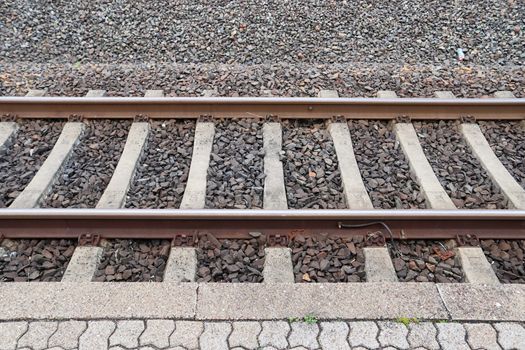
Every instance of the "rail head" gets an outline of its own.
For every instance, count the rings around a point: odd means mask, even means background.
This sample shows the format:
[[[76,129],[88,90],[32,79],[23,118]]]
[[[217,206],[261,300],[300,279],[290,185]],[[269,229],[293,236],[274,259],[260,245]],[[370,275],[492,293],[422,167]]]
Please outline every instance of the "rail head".
[[[146,115],[151,118],[198,118],[204,115],[220,118],[231,118],[244,117],[264,118],[271,114],[282,118],[318,118],[327,119],[336,116],[342,116],[349,119],[392,119],[402,115],[415,119],[459,119],[465,116],[472,116],[478,119],[511,119],[518,120],[525,119],[525,98],[460,98],[448,99],[426,98],[320,98],[300,97],[296,98],[276,97],[105,97],[0,97],[0,115],[14,115],[20,118],[66,118],[72,115],[81,115],[86,118],[133,118],[137,115]]]

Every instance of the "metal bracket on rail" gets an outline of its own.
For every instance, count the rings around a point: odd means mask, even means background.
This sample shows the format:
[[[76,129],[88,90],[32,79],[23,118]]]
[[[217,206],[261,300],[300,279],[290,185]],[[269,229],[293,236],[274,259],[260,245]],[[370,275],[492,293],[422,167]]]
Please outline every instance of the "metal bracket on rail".
[[[274,115],[268,114],[270,115],[266,115],[265,120],[265,122],[280,122],[280,117],[279,119],[278,115]]]
[[[134,118],[134,122],[147,122],[149,121],[149,117],[146,115],[140,114],[136,114]]]
[[[173,238],[171,242],[171,246],[174,247],[186,246],[189,247],[194,246],[196,241],[196,235],[194,234],[176,234]]]
[[[68,118],[68,122],[82,122],[84,118],[83,115],[74,114],[70,114]]]
[[[99,243],[101,238],[99,234],[81,234],[78,239],[78,245],[81,246],[97,246]]]
[[[406,115],[400,115],[396,117],[395,120],[396,123],[411,123],[411,119],[410,116]]]
[[[268,237],[268,245],[271,247],[279,246],[283,247],[287,247],[289,242],[289,239],[287,235],[271,234]]]
[[[456,235],[456,240],[459,246],[467,246],[476,247],[480,245],[480,243],[479,238],[475,235],[471,234],[463,235],[458,235],[460,234]]]
[[[13,114],[5,114],[0,117],[0,122],[16,122],[18,117],[17,115]]]
[[[476,123],[476,118],[474,116],[470,115],[460,116],[460,122],[463,123],[471,124]]]
[[[334,123],[346,123],[346,118],[342,115],[334,115],[333,117],[332,115],[331,122]]]

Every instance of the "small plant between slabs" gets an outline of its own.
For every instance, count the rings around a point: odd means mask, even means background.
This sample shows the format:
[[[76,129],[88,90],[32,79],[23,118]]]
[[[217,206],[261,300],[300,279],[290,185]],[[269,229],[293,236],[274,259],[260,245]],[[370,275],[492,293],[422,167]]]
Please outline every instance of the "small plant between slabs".
[[[419,319],[415,318],[402,317],[398,317],[396,320],[396,322],[404,324],[406,326],[413,323],[417,324],[420,322]]]
[[[289,317],[288,320],[290,323],[301,322],[301,321],[307,324],[312,325],[310,324],[315,324],[318,322],[318,318],[316,316],[309,314],[311,315],[307,315],[302,318],[298,317]]]

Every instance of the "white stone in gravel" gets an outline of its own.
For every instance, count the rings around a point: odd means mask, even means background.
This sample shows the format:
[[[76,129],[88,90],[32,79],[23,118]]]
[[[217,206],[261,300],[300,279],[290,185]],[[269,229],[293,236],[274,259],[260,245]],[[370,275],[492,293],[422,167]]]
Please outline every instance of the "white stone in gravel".
[[[331,350],[341,350],[350,349],[347,339],[349,333],[349,329],[348,325],[344,322],[322,322],[320,326],[321,326],[321,330],[319,338],[319,341],[322,349]]]
[[[367,321],[362,322],[353,322],[349,323],[350,330],[349,337],[349,342],[351,346],[362,346],[370,348],[378,347],[377,335],[379,330],[377,325],[373,322]]]
[[[497,350],[501,349],[497,342],[497,334],[495,329],[489,324],[480,324],[464,324],[467,334],[467,341],[470,346],[474,349]]]
[[[48,341],[52,334],[57,330],[58,324],[57,322],[31,322],[26,333],[19,339],[17,347],[29,347],[35,350],[39,350],[44,349],[48,347]]]
[[[390,321],[386,321],[384,322],[378,322],[379,327],[380,331],[378,339],[381,345],[385,347],[388,346],[392,346],[401,349],[408,349],[409,345],[407,339],[408,332],[408,328],[403,324]]]
[[[304,346],[308,348],[317,348],[319,345],[317,339],[319,332],[319,326],[316,324],[308,324],[304,322],[295,322],[290,325],[292,330],[289,337],[289,344],[291,347],[298,346]]]
[[[87,326],[86,321],[80,321],[70,320],[70,321],[59,322],[57,331],[53,334],[49,340],[48,346],[52,347],[57,346],[66,349],[74,349],[78,347],[78,340],[81,334],[86,330]]]
[[[140,320],[126,320],[122,321],[118,321],[116,331],[111,335],[110,342],[110,346],[119,345],[129,348],[136,347],[139,345],[138,339],[144,330],[144,321]]]
[[[6,322],[4,323],[0,323],[0,349],[10,350],[14,350],[16,347],[18,339],[27,331],[28,327],[28,322]]]
[[[413,323],[408,326],[409,329],[408,340],[409,343],[412,348],[420,347],[424,347],[430,350],[439,350],[440,347],[436,339],[437,331],[435,327],[432,323],[428,322],[423,322],[421,323]]]
[[[288,323],[284,321],[266,321],[262,323],[262,330],[259,336],[259,342],[260,346],[272,346],[279,349],[283,349],[288,347],[287,337],[290,327]]]
[[[525,350],[525,328],[519,324],[515,323],[496,323],[494,326],[498,332],[498,340],[505,350],[506,349]]]
[[[154,346],[158,348],[165,348],[170,345],[169,338],[173,332],[175,328],[175,322],[172,320],[146,320],[146,328],[142,334],[139,339],[139,343],[141,346],[146,345],[150,345]]]
[[[180,346],[189,349],[194,349],[199,347],[199,337],[203,330],[203,323],[196,321],[176,321],[175,326],[175,330],[170,337],[170,346],[175,347]]]
[[[465,340],[466,333],[465,329],[462,324],[456,323],[437,323],[436,326],[438,330],[438,341],[441,346],[443,350],[463,350],[461,349],[469,350],[470,348]]]
[[[204,327],[204,331],[200,338],[200,349],[205,350],[222,350],[220,349],[229,350],[228,342],[228,338],[232,330],[231,324],[224,322],[218,323],[205,323]]]
[[[85,332],[80,336],[79,341],[79,350],[84,350],[103,349],[107,348],[108,344],[108,339],[115,329],[115,323],[111,321],[89,321],[88,326]]]
[[[229,338],[229,343],[230,347],[243,347],[251,349],[252,348],[257,348],[259,344],[257,338],[262,329],[261,326],[258,322],[233,322],[233,330]]]

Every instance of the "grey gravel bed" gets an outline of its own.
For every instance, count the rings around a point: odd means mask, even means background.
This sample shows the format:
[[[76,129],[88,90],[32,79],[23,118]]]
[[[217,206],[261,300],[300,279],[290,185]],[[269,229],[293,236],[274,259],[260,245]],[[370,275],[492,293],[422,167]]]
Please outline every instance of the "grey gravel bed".
[[[252,64],[273,61],[335,62],[346,63],[358,61],[390,62],[436,62],[441,64],[456,60],[458,46],[465,49],[465,60],[479,64],[522,64],[525,60],[525,45],[523,39],[525,4],[516,0],[497,2],[487,0],[453,2],[404,0],[384,2],[366,0],[340,1],[322,1],[252,2],[216,0],[204,3],[184,0],[175,3],[165,0],[150,2],[145,0],[112,2],[98,0],[87,2],[36,2],[28,0],[4,0],[0,9],[1,18],[5,19],[0,35],[0,56],[12,60],[40,62],[142,62],[152,61],[205,63],[211,62]]]
[[[525,283],[525,240],[481,240],[480,245],[501,283]]]
[[[65,207],[88,208],[95,207],[110,180],[122,152],[131,123],[130,121],[105,120],[89,120],[79,144],[74,148],[70,159],[64,167],[49,194],[41,203],[41,207],[67,208]]]
[[[203,237],[199,241],[197,249],[198,265],[196,282],[263,282],[263,270],[265,258],[264,248],[266,244],[266,236],[259,233],[252,233],[252,238],[248,239],[237,239],[217,240],[213,235],[207,235]]]
[[[4,239],[0,245],[0,282],[26,282],[43,281],[47,282],[60,281],[74,252],[75,246],[74,242],[70,240],[16,240]]]
[[[231,208],[241,209],[262,208],[263,204],[264,173],[263,164],[264,152],[263,148],[262,121],[253,119],[244,119],[240,120],[224,120],[216,125],[214,140],[207,177],[206,208]]]
[[[499,190],[494,186],[488,175],[463,139],[459,131],[457,122],[451,121],[440,121],[438,122],[415,122],[414,125],[425,154],[444,189],[458,208],[475,208],[496,209],[506,208],[506,200]]]
[[[103,242],[105,246],[102,258],[94,275],[93,281],[120,282],[162,282],[163,276],[170,249],[169,241],[165,240],[112,240]]]
[[[450,90],[458,97],[477,97],[488,96],[498,90],[510,90],[518,97],[525,97],[525,70],[521,67],[483,66],[438,65],[374,64],[358,63],[350,65],[332,64],[313,65],[300,63],[291,64],[277,63],[258,65],[216,64],[142,64],[129,65],[109,64],[42,64],[4,63],[0,62],[1,80],[0,95],[23,95],[31,88],[47,88],[49,94],[55,96],[84,96],[89,89],[106,89],[109,96],[143,96],[147,89],[164,89],[169,96],[202,96],[204,90],[217,89],[218,96],[260,96],[268,89],[274,96],[317,96],[320,89],[336,89],[344,97],[374,96],[378,90],[394,90],[401,97],[432,97],[435,90]]]
[[[342,182],[334,146],[327,129],[322,121],[308,120],[289,120],[283,122],[283,143],[282,148],[284,153],[282,157],[283,163],[287,199],[289,208],[333,209],[346,207],[342,191]]]
[[[30,182],[51,151],[60,134],[64,122],[44,120],[23,120],[18,123],[19,129],[17,133],[12,140],[12,144],[7,147],[0,150],[0,207],[8,207]]]
[[[425,209],[425,201],[416,180],[411,174],[409,165],[405,158],[402,150],[396,139],[395,135],[391,130],[386,122],[378,121],[359,120],[348,122],[356,158],[365,186],[375,208],[384,209]]]
[[[500,121],[496,122],[490,121],[480,121],[479,124],[483,132],[491,147],[502,163],[520,185],[525,189],[525,132],[520,122],[516,122]]]
[[[464,282],[464,274],[459,260],[454,251],[456,244],[454,240],[444,241],[416,240],[407,240],[409,241],[396,240],[394,243],[388,242],[388,246],[394,267],[399,280],[403,282],[435,282],[439,283]]]
[[[150,126],[150,132],[146,146],[132,183],[128,192],[125,207],[130,208],[178,208],[182,200],[191,162],[195,127],[195,121],[165,120],[152,122]]]
[[[329,237],[324,236],[312,237],[296,236],[291,243],[293,270],[296,282],[361,282],[365,281],[365,258],[362,250],[363,242],[363,236],[356,236],[351,238]]]

